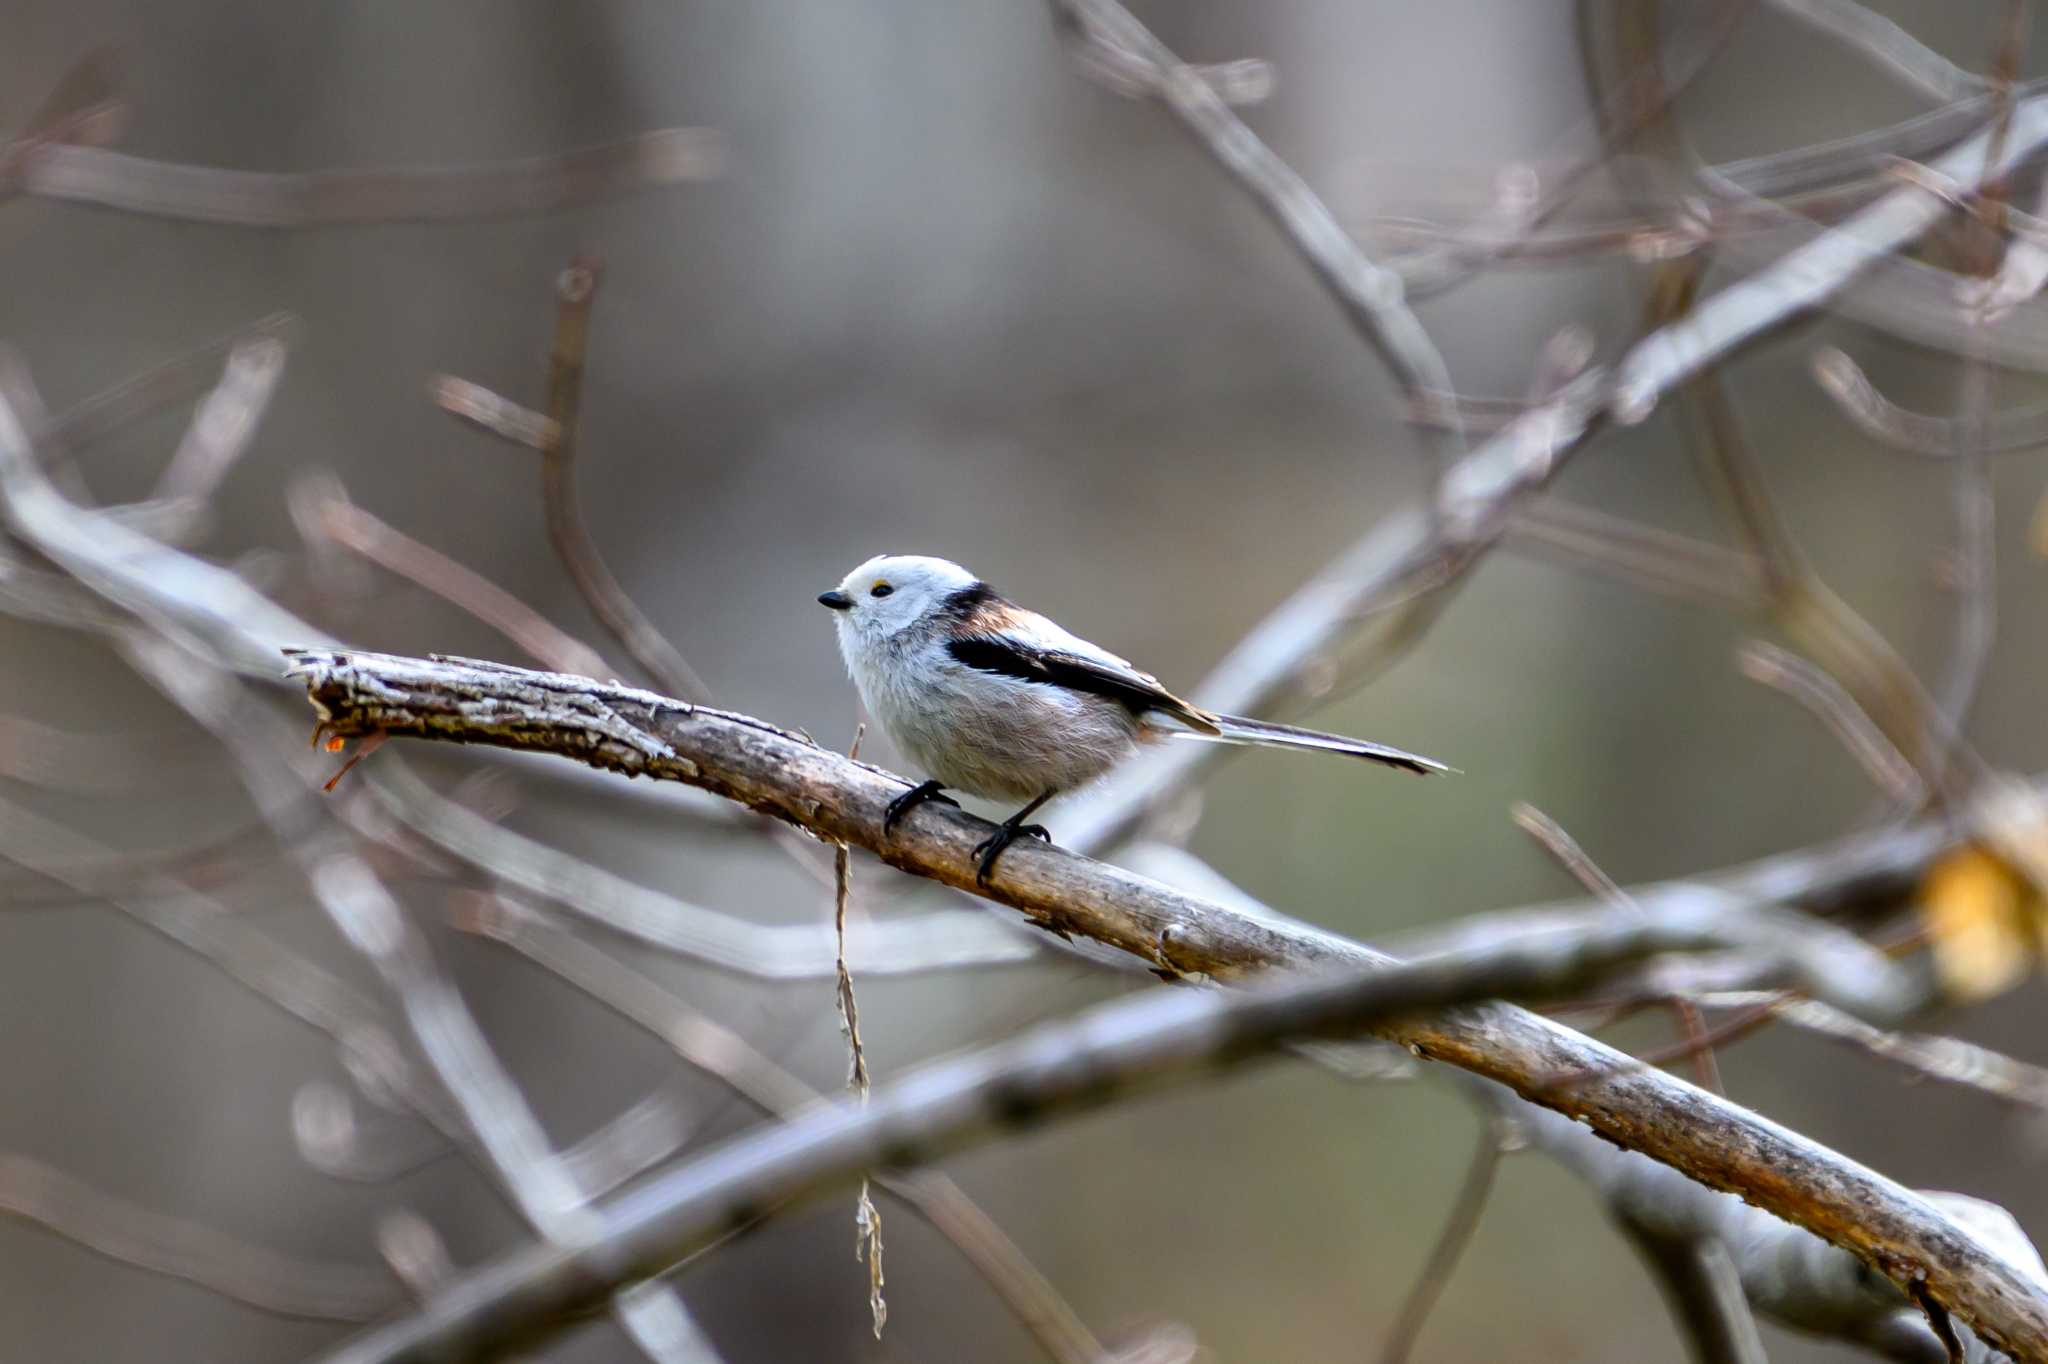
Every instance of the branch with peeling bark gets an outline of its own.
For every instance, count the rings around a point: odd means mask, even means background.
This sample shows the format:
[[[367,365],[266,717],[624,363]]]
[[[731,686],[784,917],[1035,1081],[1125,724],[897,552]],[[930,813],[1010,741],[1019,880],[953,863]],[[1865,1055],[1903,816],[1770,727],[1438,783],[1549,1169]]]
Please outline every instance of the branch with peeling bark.
[[[880,833],[884,807],[905,783],[765,722],[632,689],[493,665],[311,649],[292,651],[291,670],[305,681],[328,733],[347,736],[380,733],[548,752],[609,770],[699,786],[832,840],[866,847],[899,868],[967,890],[976,887],[971,850],[988,826],[944,807],[918,811],[886,841]],[[1919,1284],[1958,1317],[2020,1359],[2048,1359],[2048,1295],[1905,1190],[1844,1158],[1661,1072],[1639,1068],[1605,1046],[1523,1009],[1502,1005],[1441,1015],[1377,1020],[1379,1033],[1424,1055],[1501,1083],[1709,1186],[1730,1191],[1856,1254],[1903,1289]],[[1171,975],[1240,981],[1267,968],[1392,967],[1391,958],[1333,935],[1255,919],[1062,850],[1034,845],[1003,864],[985,892],[1044,926],[1116,947]],[[1635,931],[1637,947],[1756,947],[1758,939],[1731,942],[1726,910],[1665,913],[1649,905],[1640,918],[1488,935],[1495,945]],[[1893,1014],[1911,1006],[1913,988],[1879,960],[1850,958],[1832,963],[1864,1013]],[[1566,1088],[1545,1081],[1565,1072],[1587,1077]],[[646,1272],[647,1264],[628,1255],[616,1272]],[[458,1294],[443,1306],[461,1317],[464,1302]],[[1462,953],[1427,960],[1470,962]]]

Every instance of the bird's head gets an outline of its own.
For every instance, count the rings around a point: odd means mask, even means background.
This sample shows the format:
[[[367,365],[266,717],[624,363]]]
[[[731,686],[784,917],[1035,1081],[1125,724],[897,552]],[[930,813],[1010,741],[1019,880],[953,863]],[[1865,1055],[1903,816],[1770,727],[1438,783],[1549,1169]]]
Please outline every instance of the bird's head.
[[[876,556],[857,567],[844,578],[837,589],[820,594],[817,601],[835,612],[840,635],[872,640],[888,637],[919,623],[943,607],[953,594],[976,585],[976,577],[960,565],[941,559],[922,556]]]

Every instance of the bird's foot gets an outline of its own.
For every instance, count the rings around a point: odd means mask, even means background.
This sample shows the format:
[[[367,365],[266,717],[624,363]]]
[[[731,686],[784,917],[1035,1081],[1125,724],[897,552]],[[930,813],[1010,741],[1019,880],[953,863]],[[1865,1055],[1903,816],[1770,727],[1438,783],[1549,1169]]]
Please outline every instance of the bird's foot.
[[[1053,839],[1045,826],[1036,824],[1020,825],[1005,823],[997,827],[994,833],[973,848],[971,853],[977,857],[977,884],[985,886],[998,858],[1019,835],[1039,838],[1050,844]]]
[[[931,802],[940,803],[958,808],[958,802],[943,794],[943,784],[935,780],[927,780],[891,800],[886,808],[884,822],[884,837],[889,837],[902,818],[919,805]]]

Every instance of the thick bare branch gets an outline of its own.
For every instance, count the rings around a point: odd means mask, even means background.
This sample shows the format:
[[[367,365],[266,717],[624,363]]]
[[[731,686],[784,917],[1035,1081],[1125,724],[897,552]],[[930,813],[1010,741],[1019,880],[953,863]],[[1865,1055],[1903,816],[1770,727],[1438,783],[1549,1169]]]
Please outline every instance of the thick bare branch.
[[[884,807],[903,783],[759,721],[576,678],[482,665],[303,650],[292,659],[335,733],[379,731],[557,752],[594,765],[699,785],[833,839],[867,847],[901,868],[969,890],[975,885],[971,848],[988,826],[954,810],[920,811],[885,843],[879,833]],[[1619,1054],[1544,1019],[1504,1006],[1392,1026],[1384,1034],[1424,1054],[1508,1084],[1713,1187],[1726,1188],[1853,1250],[1899,1282],[1924,1273],[1951,1308],[2011,1344],[2009,1312],[2023,1311],[2008,1284],[1946,1279],[1956,1246],[1934,1241],[1878,1178],[1738,1108],[1659,1072],[1630,1068]],[[1260,922],[1051,847],[1034,846],[1000,868],[987,893],[1051,927],[1086,935],[1176,974],[1238,979],[1263,967],[1385,962],[1387,958],[1343,939]],[[1690,916],[1631,915],[1628,931],[1727,945],[1725,905]],[[1543,1077],[1588,1070],[1587,1082],[1554,1091],[1538,1087]]]
[[[1421,1040],[1471,1028],[1496,1040],[1517,1027],[1507,1006],[1470,1007],[1417,1024],[1422,1013],[1504,994],[1531,995],[1580,988],[1645,949],[1672,945],[1641,922],[1612,922],[1570,940],[1497,942],[1470,956],[1325,972],[1241,991],[1154,991],[1033,1032],[1010,1044],[928,1066],[878,1090],[868,1107],[826,1107],[676,1168],[598,1212],[603,1231],[577,1250],[535,1245],[450,1284],[416,1315],[366,1334],[329,1356],[329,1364],[375,1364],[477,1357],[507,1341],[550,1330],[615,1285],[659,1271],[764,1210],[840,1188],[872,1164],[920,1164],[996,1132],[1101,1104],[1113,1097],[1189,1080],[1303,1036],[1344,1036],[1366,1027]],[[1918,1197],[1832,1153],[1666,1077],[1634,1076],[1621,1087],[1640,1098],[1671,1085],[1685,1093],[1688,1131],[1706,1132],[1793,1181],[1808,1216],[1831,1203],[1884,1244],[1865,1247],[1900,1284],[1919,1286],[2024,1361],[2048,1359],[2048,1291]],[[1611,1088],[1604,1100],[1578,1115],[1610,1133],[1614,1114],[1630,1100]],[[1761,1203],[1785,1202],[1773,1176],[1743,1190]]]

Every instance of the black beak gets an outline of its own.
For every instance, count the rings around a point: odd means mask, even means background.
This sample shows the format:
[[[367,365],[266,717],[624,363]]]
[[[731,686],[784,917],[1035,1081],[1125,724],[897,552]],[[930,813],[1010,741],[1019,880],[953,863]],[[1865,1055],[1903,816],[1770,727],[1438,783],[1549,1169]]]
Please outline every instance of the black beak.
[[[836,590],[820,593],[816,600],[821,604],[833,610],[842,611],[850,609],[854,604],[853,599],[846,593]]]

